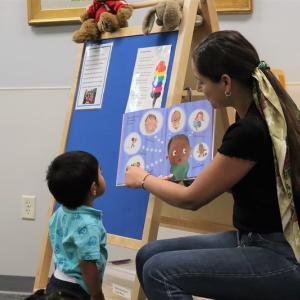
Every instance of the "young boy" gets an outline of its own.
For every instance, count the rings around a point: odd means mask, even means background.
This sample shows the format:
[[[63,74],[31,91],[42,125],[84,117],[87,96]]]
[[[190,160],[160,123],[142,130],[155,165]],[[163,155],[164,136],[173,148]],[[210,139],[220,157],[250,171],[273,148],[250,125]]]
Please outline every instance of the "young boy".
[[[55,267],[55,271],[50,279],[46,289],[47,293],[54,291],[70,291],[81,297],[81,299],[104,300],[101,284],[107,259],[106,238],[106,232],[102,222],[102,216],[101,211],[92,208],[94,200],[105,192],[106,185],[97,160],[94,156],[86,152],[80,151],[72,151],[60,155],[53,160],[48,169],[46,177],[49,189],[56,201],[62,205],[55,212],[51,218],[49,224],[49,234],[53,252]]]

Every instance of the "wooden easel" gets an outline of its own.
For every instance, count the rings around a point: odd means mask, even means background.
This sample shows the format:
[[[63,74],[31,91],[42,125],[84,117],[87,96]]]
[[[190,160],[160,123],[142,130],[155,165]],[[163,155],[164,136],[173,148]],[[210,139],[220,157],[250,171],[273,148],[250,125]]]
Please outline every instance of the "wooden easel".
[[[185,40],[180,40],[183,44],[177,43],[177,49],[173,64],[173,70],[179,70],[180,63],[180,72],[176,72],[170,83],[166,107],[170,106],[173,104],[182,102],[187,96],[187,92],[183,89],[187,87],[191,88],[191,93],[192,100],[204,99],[204,95],[196,91],[196,80],[191,69],[191,53],[194,47],[208,34],[219,30],[219,24],[215,4],[213,0],[200,0],[202,13],[204,20],[203,26],[198,28],[194,27],[198,2],[199,1],[185,0],[183,11],[183,19],[179,29],[179,33],[185,36]],[[160,224],[164,226],[189,230],[198,232],[200,231],[205,232],[220,231],[231,228],[230,224],[220,224],[209,221],[200,221],[199,225],[188,221],[185,216],[191,213],[185,211],[183,215],[180,214],[180,209],[172,207],[164,203],[159,204],[160,213],[159,224],[158,224],[152,224],[152,228],[155,233],[155,240],[157,236],[158,226]],[[223,109],[217,117],[217,123],[221,121],[221,124],[216,124],[224,132],[230,124],[234,122],[234,116],[235,112],[231,109]],[[144,300],[146,298],[136,277],[134,285],[132,299],[135,300]],[[170,214],[170,209],[176,213]],[[156,203],[160,200],[155,199]]]
[[[192,99],[199,99],[204,97],[196,91],[196,81],[193,76],[191,68],[191,52],[195,45],[203,38],[210,33],[219,30],[218,22],[215,5],[213,0],[200,0],[204,23],[202,27],[195,28],[196,13],[199,4],[199,0],[185,0],[183,10],[183,18],[179,28],[175,54],[172,69],[172,74],[167,95],[166,107],[181,102],[186,96],[185,87],[190,87],[192,90]],[[176,218],[162,216],[162,202],[151,195],[149,199],[142,240],[137,240],[108,234],[108,244],[119,245],[135,249],[139,249],[143,245],[152,240],[156,239],[158,230],[159,224],[169,225],[175,227],[179,224],[172,223]],[[52,252],[50,242],[48,236],[48,220],[45,231],[41,248],[37,271],[34,286],[34,290],[46,287],[51,262]],[[77,83],[83,51],[83,47],[80,47],[79,55],[70,96],[70,100],[60,151],[61,153],[65,151],[67,137],[68,135],[75,98]],[[141,27],[128,27],[111,34],[104,34],[101,39],[106,39],[136,35],[142,35]],[[233,118],[233,114],[228,110],[224,109],[219,116],[219,120],[221,120],[221,127],[226,129]],[[141,300],[145,298],[137,280],[136,279],[134,286],[132,299],[137,299]],[[140,3],[135,3],[135,8],[141,8],[150,6],[160,2],[151,0]],[[50,218],[55,208],[55,201],[51,198],[48,213],[48,219]],[[155,27],[153,33],[160,32],[161,28]],[[184,219],[180,227],[184,227],[185,221]],[[187,228],[195,225],[188,224]],[[212,231],[217,230],[214,227]],[[195,231],[199,231],[198,227]],[[210,231],[209,227],[206,231]]]

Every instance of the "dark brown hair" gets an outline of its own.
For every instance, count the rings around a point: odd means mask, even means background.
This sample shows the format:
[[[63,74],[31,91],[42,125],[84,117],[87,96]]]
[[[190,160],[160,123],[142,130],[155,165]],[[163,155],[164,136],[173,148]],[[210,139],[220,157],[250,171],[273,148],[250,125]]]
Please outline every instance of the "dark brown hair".
[[[84,204],[86,200],[92,184],[94,182],[98,185],[98,171],[99,165],[97,159],[90,153],[83,151],[69,151],[58,156],[53,160],[48,168],[46,178],[50,192],[51,192],[57,202],[70,209],[74,209]]]
[[[273,87],[275,91],[279,98],[283,112],[284,113],[287,126],[287,140],[289,149],[290,157],[290,165],[293,187],[294,191],[297,195],[300,202],[300,154],[299,156],[300,148],[300,116],[297,112],[297,108],[296,105],[286,91],[281,85],[270,69],[265,69],[264,73]]]
[[[242,35],[238,31],[225,30],[219,31],[209,34],[207,38],[200,42],[193,52],[193,61],[196,68],[199,73],[208,78],[214,82],[219,82],[223,74],[227,74],[246,87],[252,89],[255,82],[253,75],[255,68],[259,66],[260,60],[257,52],[251,43]],[[300,149],[300,117],[297,113],[297,107],[271,70],[268,68],[263,71],[279,98],[287,124],[287,139],[289,150],[291,165],[291,174],[294,192],[300,197],[300,157],[299,153]]]

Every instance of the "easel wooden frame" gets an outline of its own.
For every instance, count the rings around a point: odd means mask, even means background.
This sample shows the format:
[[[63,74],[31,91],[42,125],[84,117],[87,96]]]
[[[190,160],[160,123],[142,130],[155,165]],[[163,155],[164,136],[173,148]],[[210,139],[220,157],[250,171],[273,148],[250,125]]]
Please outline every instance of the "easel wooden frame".
[[[198,98],[202,96],[195,91],[196,83],[191,70],[187,71],[190,63],[191,50],[197,42],[211,32],[219,30],[215,5],[213,0],[201,0],[201,4],[204,20],[204,25],[200,28],[194,28],[197,8],[199,4],[199,0],[185,0],[183,10],[183,18],[179,30],[169,87],[167,97],[166,106],[181,102],[185,94],[184,87],[187,86],[194,88],[193,95]],[[150,195],[145,222],[142,240],[135,240],[118,236],[108,235],[108,243],[110,244],[128,247],[136,250],[146,243],[157,238],[158,228],[160,223],[161,205],[161,201]],[[38,265],[34,286],[34,290],[46,287],[51,262],[52,252],[49,238],[48,237],[48,220],[51,216],[55,207],[55,202],[52,197],[49,207],[47,223],[42,243]],[[69,106],[61,143],[60,152],[64,152],[71,120],[72,111],[75,99],[77,81],[80,69],[83,47],[80,47],[78,62],[75,69],[73,84],[71,90]],[[122,37],[137,35],[142,35],[141,27],[124,28],[115,33],[102,35],[102,39]],[[137,280],[134,285],[133,295],[133,299],[143,300],[144,296]],[[229,125],[229,111],[224,110],[222,115],[225,128]],[[153,32],[160,32],[160,28],[156,27]]]

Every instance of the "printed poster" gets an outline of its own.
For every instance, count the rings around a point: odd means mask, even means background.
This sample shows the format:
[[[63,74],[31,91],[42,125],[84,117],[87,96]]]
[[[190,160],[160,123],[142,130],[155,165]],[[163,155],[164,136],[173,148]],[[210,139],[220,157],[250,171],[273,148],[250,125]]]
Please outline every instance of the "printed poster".
[[[157,108],[161,107],[169,62],[171,50],[171,44],[162,46],[139,48],[137,55],[132,79],[129,96],[126,108],[126,112],[138,111],[139,110],[151,108]]]
[[[87,44],[85,51],[82,67],[79,83],[75,109],[77,110],[86,109],[98,109],[102,107],[103,97],[108,69],[110,60],[113,43],[103,44],[104,45],[96,44]]]

